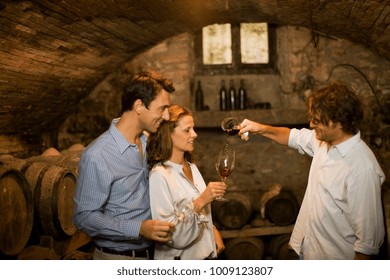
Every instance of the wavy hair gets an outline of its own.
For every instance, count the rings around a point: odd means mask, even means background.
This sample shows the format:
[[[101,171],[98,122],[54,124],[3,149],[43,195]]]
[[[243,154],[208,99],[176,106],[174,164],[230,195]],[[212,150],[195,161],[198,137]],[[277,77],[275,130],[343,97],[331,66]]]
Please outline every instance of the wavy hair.
[[[317,114],[320,118],[320,121],[324,124],[329,124],[329,120],[335,123],[340,123],[344,132],[352,134],[356,134],[363,119],[363,111],[361,103],[357,95],[346,85],[339,82],[335,82],[316,91],[308,97],[309,114],[312,116]]]
[[[165,161],[169,160],[172,155],[173,149],[173,145],[171,135],[177,126],[179,121],[185,116],[192,116],[192,112],[186,108],[178,105],[172,105],[167,109],[169,110],[170,118],[168,121],[164,120],[160,125],[159,129],[154,133],[150,133],[147,148],[147,161],[150,171],[157,163],[162,162],[163,165]],[[194,157],[192,152],[186,151],[184,154],[184,158],[189,162],[194,162]]]

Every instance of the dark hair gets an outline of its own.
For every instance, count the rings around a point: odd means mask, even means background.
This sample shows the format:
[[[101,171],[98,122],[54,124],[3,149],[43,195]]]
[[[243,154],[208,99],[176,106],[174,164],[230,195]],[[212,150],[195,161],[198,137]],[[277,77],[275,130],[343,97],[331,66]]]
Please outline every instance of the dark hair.
[[[168,121],[164,120],[160,125],[159,129],[154,133],[150,134],[147,146],[147,153],[148,157],[147,161],[150,169],[154,168],[154,165],[160,162],[164,163],[165,161],[169,160],[172,155],[173,144],[172,142],[171,135],[177,126],[179,121],[185,116],[192,116],[192,112],[184,107],[177,105],[172,105],[168,108],[170,116],[170,120]],[[192,152],[185,151],[184,158],[189,162],[193,162],[194,158]]]
[[[342,130],[348,133],[355,134],[358,132],[358,128],[363,119],[363,112],[360,100],[354,92],[347,86],[339,82],[334,82],[334,83],[319,89],[309,96],[308,101],[310,115],[318,114],[322,123],[327,124],[331,121],[335,123],[339,122],[342,126]]]
[[[140,72],[140,73],[133,75],[130,80],[125,86],[123,90],[122,98],[122,102],[121,115],[126,111],[131,110],[135,101],[139,99],[142,101],[146,108],[148,108],[150,103],[154,100],[157,94],[163,89],[168,92],[171,93],[175,91],[172,81],[165,78],[159,75],[148,72]]]

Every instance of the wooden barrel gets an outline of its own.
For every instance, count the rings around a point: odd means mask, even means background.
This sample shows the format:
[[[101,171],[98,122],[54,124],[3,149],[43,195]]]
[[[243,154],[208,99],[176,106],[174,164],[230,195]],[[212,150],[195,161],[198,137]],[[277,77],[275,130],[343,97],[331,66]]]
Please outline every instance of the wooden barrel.
[[[33,196],[29,185],[23,174],[19,170],[0,167],[0,250],[3,254],[13,256],[18,254],[26,245],[29,239],[33,227],[34,213]]]
[[[33,162],[26,171],[26,178],[28,172],[32,181],[36,181],[34,193],[34,201],[36,212],[38,215],[40,225],[46,235],[51,236],[56,239],[63,239],[73,235],[77,229],[73,223],[74,203],[74,195],[76,187],[76,175],[70,170],[60,166],[52,165],[48,165],[42,162]],[[30,172],[32,170],[34,174]]]
[[[299,210],[299,204],[297,199],[293,193],[289,191],[282,190],[279,194],[273,197],[266,203],[265,208],[265,217],[273,223],[277,225],[283,226],[288,225],[294,223],[298,214]]]
[[[237,229],[241,228],[248,223],[251,217],[253,210],[251,202],[247,195],[241,192],[228,192],[224,197],[229,201],[223,202],[217,201],[213,202],[213,208],[214,216],[218,222],[223,228],[232,229]]]
[[[279,194],[282,188],[283,187],[279,184],[274,184],[269,187],[267,191],[262,194],[259,204],[259,212],[262,219],[265,219],[265,206],[268,201],[275,196]],[[257,205],[256,203],[253,205]]]
[[[40,156],[30,157],[32,158],[27,159],[27,161],[32,162],[41,162],[45,163],[49,165],[55,165],[63,167],[71,170],[77,177],[78,171],[78,165],[80,158],[81,153],[77,152],[73,152],[75,153],[66,153],[66,155]]]
[[[78,171],[78,165],[81,155],[84,150],[85,146],[81,144],[74,144],[67,149],[60,152],[53,148],[50,148],[43,152],[41,156],[31,158],[31,160],[38,161],[47,161],[52,163],[69,169],[73,171],[77,177]]]
[[[272,258],[272,259],[277,260],[294,260],[299,259],[299,257],[295,252],[288,244],[290,239],[291,234],[283,234],[281,235],[277,235],[273,236],[269,244],[269,251]]]
[[[78,143],[71,145],[68,149],[61,151],[62,154],[73,153],[71,154],[76,153],[77,153],[81,154],[85,148],[85,146],[84,145],[80,143]]]
[[[56,252],[55,243],[52,237],[48,236],[42,236],[38,245],[29,246],[23,249],[20,254],[19,254],[17,259],[20,260],[57,260],[61,259],[60,253]]]
[[[40,160],[35,161],[32,157],[26,160],[12,158],[0,162],[6,166],[15,168],[23,173],[29,184],[33,195],[35,219],[34,219],[38,229],[45,235],[51,236],[57,240],[61,240],[73,235],[77,229],[73,222],[74,201],[73,200],[76,187],[76,174],[71,170],[61,166],[55,165],[51,162]]]
[[[261,238],[257,237],[243,237],[239,238],[229,239],[226,243],[224,253],[226,259],[231,260],[258,260],[262,259],[264,252],[264,244]]]
[[[93,260],[93,253],[91,252],[86,252],[78,250],[76,250],[69,253],[62,257],[63,260]]]

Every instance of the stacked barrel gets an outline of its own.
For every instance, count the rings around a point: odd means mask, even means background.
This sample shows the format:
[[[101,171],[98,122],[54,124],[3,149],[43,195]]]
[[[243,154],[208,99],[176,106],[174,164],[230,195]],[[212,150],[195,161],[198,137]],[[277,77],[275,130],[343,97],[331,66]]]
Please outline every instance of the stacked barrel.
[[[28,183],[22,173],[17,170],[8,168],[0,167],[0,220],[0,252],[1,252],[7,255],[17,255],[26,245],[33,227],[33,212],[34,214],[33,197],[32,192]]]
[[[16,158],[10,155],[0,155],[0,255],[15,256],[21,259],[47,258],[51,259],[62,258],[74,258],[79,255],[75,250],[64,252],[62,257],[53,250],[54,243],[68,240],[72,237],[79,239],[79,233],[73,223],[74,195],[76,189],[77,169],[81,153],[84,147],[80,145],[74,145],[67,150],[60,152],[52,148],[46,150],[43,154],[25,159]],[[294,223],[299,210],[299,204],[293,193],[283,189],[278,185],[274,185],[267,192],[255,193],[240,191],[230,191],[226,193],[227,202],[213,202],[213,218],[219,229],[230,231],[234,231],[249,227],[258,227],[271,225],[280,226],[287,226]],[[242,236],[225,239],[225,247],[224,254],[227,259],[262,259],[267,254],[273,259],[290,259],[296,257],[288,247],[289,233],[269,236]],[[29,246],[43,243],[44,246]]]
[[[17,256],[32,239],[39,239],[43,236],[48,236],[57,241],[69,239],[77,230],[73,222],[74,195],[76,187],[77,165],[83,146],[75,145],[62,153],[52,148],[45,151],[42,155],[24,159],[16,158],[10,155],[4,155],[0,156],[0,230],[0,253],[9,256]]]
[[[233,230],[239,230],[248,228],[268,226],[277,226],[282,227],[294,224],[299,211],[299,203],[295,195],[290,191],[282,189],[280,185],[276,184],[275,186],[271,186],[268,190],[260,194],[257,192],[231,191],[226,193],[225,197],[229,200],[225,202],[213,202],[213,218],[219,229],[226,231]],[[261,259],[267,256],[273,259],[292,259],[297,256],[292,252],[288,246],[290,234],[276,234],[267,236],[247,236],[241,235],[238,237],[225,239],[225,244],[224,257],[231,260],[250,259]]]

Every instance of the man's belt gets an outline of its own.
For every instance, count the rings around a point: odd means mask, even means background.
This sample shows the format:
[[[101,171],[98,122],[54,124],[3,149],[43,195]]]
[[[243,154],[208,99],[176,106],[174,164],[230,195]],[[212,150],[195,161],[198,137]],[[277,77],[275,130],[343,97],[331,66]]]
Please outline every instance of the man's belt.
[[[123,251],[119,251],[105,247],[95,246],[99,251],[110,254],[118,255],[122,255],[131,257],[136,258],[144,258],[149,259],[149,257],[151,257],[153,252],[151,248],[140,249],[136,249]]]

